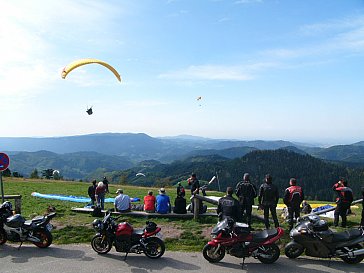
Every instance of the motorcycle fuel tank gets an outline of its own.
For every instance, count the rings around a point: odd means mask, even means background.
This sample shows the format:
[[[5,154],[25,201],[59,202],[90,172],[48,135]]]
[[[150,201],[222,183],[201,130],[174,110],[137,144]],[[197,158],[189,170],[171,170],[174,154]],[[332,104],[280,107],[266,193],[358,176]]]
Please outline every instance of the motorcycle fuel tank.
[[[133,232],[133,228],[130,224],[126,222],[121,222],[123,223],[119,223],[116,230],[116,236],[127,235],[131,236],[131,235]]]
[[[24,224],[25,220],[20,214],[17,214],[12,216],[8,218],[7,217],[6,225],[12,228],[16,228],[20,227]]]

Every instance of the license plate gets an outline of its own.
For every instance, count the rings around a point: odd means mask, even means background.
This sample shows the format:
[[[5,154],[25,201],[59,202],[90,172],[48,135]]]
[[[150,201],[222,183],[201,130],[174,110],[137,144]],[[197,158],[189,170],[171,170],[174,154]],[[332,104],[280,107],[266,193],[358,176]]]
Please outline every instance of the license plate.
[[[53,227],[49,222],[46,226],[46,228],[49,232],[50,231],[54,228]]]

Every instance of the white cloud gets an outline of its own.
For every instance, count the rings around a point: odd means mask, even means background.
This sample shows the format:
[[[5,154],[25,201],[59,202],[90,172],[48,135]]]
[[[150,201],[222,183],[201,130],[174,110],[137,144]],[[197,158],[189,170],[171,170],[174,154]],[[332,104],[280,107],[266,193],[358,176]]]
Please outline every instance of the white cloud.
[[[252,79],[252,74],[243,71],[242,67],[236,66],[228,66],[206,65],[202,65],[200,66],[191,66],[183,70],[169,72],[159,75],[160,78],[179,80],[234,80],[241,81],[248,80]]]
[[[27,1],[0,1],[0,9],[2,13],[0,20],[0,68],[2,72],[0,76],[0,95],[9,97],[13,96],[30,97],[41,92],[45,87],[58,78],[60,65],[56,58],[62,58],[58,52],[64,52],[62,41],[67,40],[72,41],[76,38],[83,42],[82,35],[91,31],[100,32],[105,32],[105,26],[111,21],[116,12],[120,12],[119,7],[113,7],[105,3],[97,1],[47,1],[37,0]]]
[[[255,78],[255,73],[266,69],[272,67],[276,67],[279,65],[276,63],[264,63],[258,62],[254,63],[245,65],[191,65],[185,69],[169,72],[164,73],[159,75],[159,78],[177,80],[205,81],[216,81],[220,80],[235,81],[244,81],[251,80]]]

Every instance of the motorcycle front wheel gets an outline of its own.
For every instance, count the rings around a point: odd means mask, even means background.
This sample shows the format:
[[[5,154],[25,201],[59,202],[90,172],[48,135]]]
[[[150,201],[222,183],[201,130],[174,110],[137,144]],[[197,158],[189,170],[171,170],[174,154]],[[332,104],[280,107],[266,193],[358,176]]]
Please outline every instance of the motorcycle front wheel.
[[[39,240],[40,238],[40,242],[33,242],[33,244],[40,248],[45,248],[49,247],[52,243],[53,237],[52,239],[52,234],[47,230],[38,230],[33,232],[33,236],[38,238]]]
[[[225,254],[225,248],[221,246],[218,249],[218,247],[207,244],[206,244],[203,249],[203,257],[208,261],[211,263],[216,263],[220,261],[224,258]]]
[[[111,242],[105,238],[104,240],[102,235],[97,235],[93,237],[91,241],[91,245],[94,251],[98,253],[99,254],[104,254],[108,253],[111,249],[112,247]]]
[[[1,245],[5,244],[7,240],[7,236],[6,233],[4,229],[0,229],[0,245]]]
[[[346,257],[348,256],[339,257],[346,263],[351,264],[355,264],[359,263],[364,259],[364,255],[358,255],[354,257]],[[362,249],[362,246],[359,244],[352,246],[350,250],[353,251],[357,250]]]
[[[156,237],[151,237],[147,239],[146,240],[144,254],[148,257],[152,259],[156,259],[161,257],[164,254],[165,250],[165,246],[164,242],[160,239]]]
[[[269,264],[273,263],[278,259],[280,255],[280,251],[277,245],[275,244],[270,244],[272,245],[267,245],[263,246],[258,249],[258,255],[257,257],[259,261],[265,264]]]
[[[298,257],[304,252],[304,247],[301,245],[295,242],[292,241],[286,245],[285,250],[285,254],[288,258],[293,259],[297,258]]]

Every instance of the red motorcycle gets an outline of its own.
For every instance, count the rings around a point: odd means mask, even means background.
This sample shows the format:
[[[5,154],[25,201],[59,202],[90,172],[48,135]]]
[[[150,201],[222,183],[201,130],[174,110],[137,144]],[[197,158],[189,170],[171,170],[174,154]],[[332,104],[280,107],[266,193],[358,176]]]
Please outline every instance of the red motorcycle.
[[[135,253],[139,254],[143,253],[148,257],[154,259],[160,258],[165,253],[165,243],[159,238],[161,229],[153,222],[147,220],[145,229],[134,229],[132,225],[128,222],[116,223],[116,220],[121,216],[114,218],[111,215],[111,211],[108,211],[103,220],[97,219],[93,220],[93,226],[97,232],[91,242],[92,249],[99,254],[105,254],[109,252],[114,245],[117,252],[126,252],[124,261],[129,253]]]
[[[220,262],[224,257],[226,252],[231,255],[239,258],[243,258],[243,264],[246,257],[250,257],[251,256],[266,264],[274,263],[280,257],[280,251],[275,242],[283,236],[284,232],[283,228],[270,229],[252,233],[248,225],[241,223],[235,223],[233,219],[229,218],[218,223],[213,229],[211,233],[213,239],[206,244],[203,249],[203,255],[206,260],[212,263]]]

